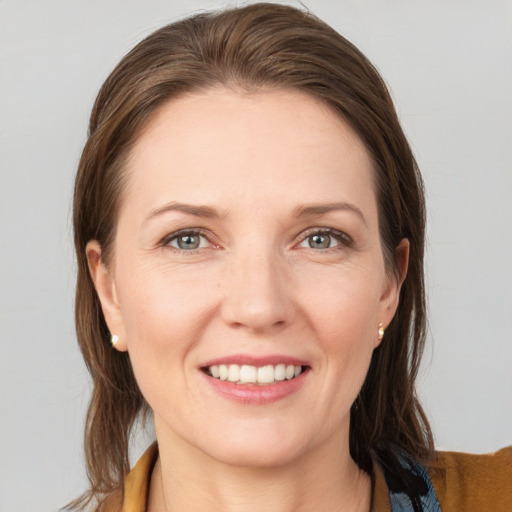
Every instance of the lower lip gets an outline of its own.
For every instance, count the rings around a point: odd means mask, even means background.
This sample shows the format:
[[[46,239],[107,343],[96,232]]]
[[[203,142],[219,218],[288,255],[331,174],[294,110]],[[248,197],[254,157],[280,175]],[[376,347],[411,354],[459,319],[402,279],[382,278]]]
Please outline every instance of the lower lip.
[[[266,385],[240,384],[220,380],[212,377],[203,372],[201,372],[209,385],[219,394],[223,397],[241,403],[255,405],[262,405],[272,403],[285,398],[291,395],[299,390],[305,381],[305,377],[310,371],[306,370],[297,377],[289,380],[279,381]]]

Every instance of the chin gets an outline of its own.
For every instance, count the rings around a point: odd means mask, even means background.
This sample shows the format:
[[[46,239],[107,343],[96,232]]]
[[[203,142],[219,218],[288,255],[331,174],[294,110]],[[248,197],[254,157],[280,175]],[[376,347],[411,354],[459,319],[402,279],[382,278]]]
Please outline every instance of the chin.
[[[313,441],[307,432],[294,432],[284,429],[270,428],[264,429],[260,428],[254,429],[240,427],[238,431],[223,432],[204,440],[200,448],[205,454],[214,459],[225,464],[236,467],[259,468],[274,468],[284,466],[298,460],[308,452]]]
[[[222,453],[210,453],[216,460],[230,466],[237,467],[243,467],[257,469],[265,469],[282,467],[294,462],[302,455],[304,451],[292,446],[275,445],[263,442],[264,443],[255,443],[251,446],[238,446],[238,444],[230,446],[228,450],[223,450]]]

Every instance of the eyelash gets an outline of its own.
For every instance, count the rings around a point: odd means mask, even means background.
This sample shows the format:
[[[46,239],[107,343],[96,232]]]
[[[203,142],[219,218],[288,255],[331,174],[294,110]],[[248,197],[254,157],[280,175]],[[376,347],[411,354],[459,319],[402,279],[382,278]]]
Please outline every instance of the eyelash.
[[[192,249],[188,250],[177,247],[173,247],[170,245],[173,241],[185,236],[200,237],[204,238],[210,243],[211,243],[206,232],[201,229],[185,229],[172,233],[164,238],[160,244],[165,247],[169,247],[177,252],[184,254],[186,253],[193,254],[203,249],[203,248]]]
[[[300,235],[299,244],[305,241],[309,238],[315,235],[328,236],[333,238],[339,242],[339,245],[349,248],[353,246],[353,241],[351,237],[345,233],[331,228],[313,228]],[[320,249],[323,253],[325,251],[336,250],[339,246],[337,246]],[[313,249],[312,247],[309,248]]]
[[[308,248],[320,252],[324,252],[338,249],[339,245],[350,248],[353,244],[353,241],[351,237],[345,233],[331,228],[311,228],[299,236],[296,243],[300,244],[304,242],[309,238],[316,235],[333,237],[340,244],[333,247],[331,247],[320,249]],[[208,234],[205,230],[199,229],[185,229],[170,234],[163,239],[161,243],[162,246],[170,248],[181,254],[194,254],[205,248],[201,247],[194,249],[189,249],[189,250],[171,246],[171,242],[178,240],[179,237],[189,236],[196,237],[201,237],[205,239],[211,244]],[[218,247],[214,243],[214,247]]]

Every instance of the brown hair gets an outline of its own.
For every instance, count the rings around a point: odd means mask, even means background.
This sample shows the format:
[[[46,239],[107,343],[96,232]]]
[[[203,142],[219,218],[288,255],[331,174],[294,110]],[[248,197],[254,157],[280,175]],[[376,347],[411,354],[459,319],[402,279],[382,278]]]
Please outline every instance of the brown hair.
[[[71,505],[80,509],[92,501],[98,502],[122,486],[123,476],[129,469],[128,449],[131,432],[136,419],[147,414],[148,408],[135,380],[128,355],[110,349],[108,331],[88,268],[85,249],[89,240],[97,240],[102,248],[102,261],[108,265],[116,230],[117,214],[123,196],[125,160],[144,125],[162,104],[187,92],[200,91],[219,85],[247,90],[295,88],[322,100],[349,122],[363,140],[374,161],[381,240],[388,270],[396,272],[395,249],[404,237],[411,242],[408,274],[402,287],[399,306],[380,346],[374,352],[366,381],[351,411],[350,451],[361,468],[370,472],[374,460],[390,468],[400,478],[399,452],[404,451],[421,460],[428,460],[433,450],[432,433],[415,393],[415,381],[425,340],[425,307],[423,265],[425,216],[422,180],[382,78],[363,54],[334,30],[311,14],[288,6],[261,3],[214,13],[203,13],[161,28],[140,43],[122,59],[100,90],[91,115],[88,139],[82,154],[76,179],[74,199],[74,228],[78,267],[76,298],[76,324],[78,341],[94,384],[85,427],[85,451],[90,490]]]

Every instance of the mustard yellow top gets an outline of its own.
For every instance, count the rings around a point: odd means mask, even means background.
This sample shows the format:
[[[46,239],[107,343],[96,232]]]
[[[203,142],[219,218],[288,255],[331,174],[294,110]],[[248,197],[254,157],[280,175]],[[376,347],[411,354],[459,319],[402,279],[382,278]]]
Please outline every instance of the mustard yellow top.
[[[488,455],[476,455],[452,452],[438,452],[429,467],[428,472],[443,512],[512,512],[512,446]],[[151,474],[158,455],[157,444],[153,443],[126,477],[124,485],[124,496],[116,495],[112,496],[105,505],[104,512],[145,512]],[[373,503],[372,512],[391,512],[387,487],[381,469],[375,464],[374,469]]]

